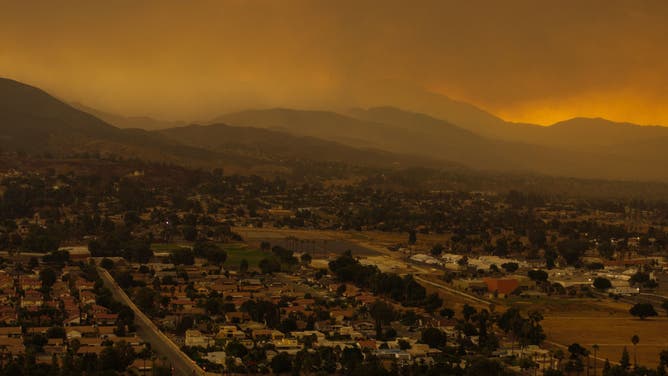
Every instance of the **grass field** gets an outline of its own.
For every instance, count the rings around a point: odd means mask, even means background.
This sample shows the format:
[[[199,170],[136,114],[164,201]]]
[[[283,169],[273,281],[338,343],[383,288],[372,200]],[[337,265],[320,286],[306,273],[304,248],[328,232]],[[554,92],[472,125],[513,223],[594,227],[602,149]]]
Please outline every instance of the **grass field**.
[[[258,264],[260,260],[266,257],[266,254],[260,250],[252,247],[249,247],[242,243],[237,243],[233,244],[223,244],[222,246],[227,254],[227,259],[225,263],[225,268],[238,269],[242,259],[246,259],[249,264],[249,269],[259,269]]]
[[[217,243],[227,254],[227,259],[225,263],[225,267],[231,269],[238,269],[239,266],[242,259],[246,259],[248,261],[250,269],[259,269],[258,266],[259,261],[267,256],[257,248],[249,246],[244,243]],[[193,245],[189,243],[155,243],[151,245],[152,250],[156,252],[170,252],[181,247],[185,247],[189,248]]]

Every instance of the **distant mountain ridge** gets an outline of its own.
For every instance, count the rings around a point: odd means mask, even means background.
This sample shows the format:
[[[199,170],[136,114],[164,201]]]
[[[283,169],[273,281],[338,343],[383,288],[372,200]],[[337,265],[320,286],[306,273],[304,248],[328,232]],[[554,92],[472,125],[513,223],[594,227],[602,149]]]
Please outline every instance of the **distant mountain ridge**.
[[[271,129],[279,129],[297,135],[316,137],[357,146],[370,146],[397,153],[418,155],[461,164],[478,169],[521,172],[528,171],[564,176],[627,179],[668,180],[668,171],[662,168],[665,152],[648,153],[631,155],[615,146],[590,147],[591,140],[575,140],[569,145],[560,144],[557,137],[547,132],[555,132],[547,127],[520,125],[509,123],[503,126],[514,130],[519,134],[500,138],[485,136],[431,116],[391,107],[377,107],[368,109],[353,109],[345,115],[326,111],[305,111],[286,109],[248,110],[225,115],[215,119],[236,126],[249,126]],[[561,132],[560,127],[555,127],[556,132]]]
[[[84,111],[75,108],[34,87],[12,80],[0,79],[0,146],[4,150],[21,150],[32,153],[48,153],[69,154],[83,152],[105,153],[201,166],[210,166],[230,163],[247,168],[256,164],[283,166],[290,161],[336,161],[359,165],[452,167],[464,166],[476,169],[509,172],[534,172],[569,177],[668,181],[668,152],[665,146],[668,142],[668,128],[643,126],[597,119],[576,118],[546,127],[506,122],[471,105],[437,97],[433,103],[445,103],[455,114],[448,119],[460,119],[462,124],[433,115],[387,106],[351,110],[343,113],[280,108],[242,111],[223,115],[213,120],[210,125],[172,127],[151,132],[141,129],[120,129]],[[105,114],[108,119],[123,123],[127,118]],[[476,127],[474,118],[483,119]]]
[[[189,123],[182,121],[171,121],[155,119],[147,116],[123,116],[99,110],[80,103],[71,103],[72,106],[80,110],[88,113],[106,122],[119,128],[132,128],[148,130],[157,130],[178,127],[187,125]]]

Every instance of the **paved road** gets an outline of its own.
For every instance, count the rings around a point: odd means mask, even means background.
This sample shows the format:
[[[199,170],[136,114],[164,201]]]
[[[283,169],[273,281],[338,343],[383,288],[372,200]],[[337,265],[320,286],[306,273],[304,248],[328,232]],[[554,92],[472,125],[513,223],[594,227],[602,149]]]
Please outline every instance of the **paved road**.
[[[451,293],[459,295],[469,300],[480,304],[489,305],[494,304],[493,302],[483,299],[461,291],[442,284],[427,280],[419,276],[415,275],[414,277],[417,281],[434,286],[435,287],[445,290]]]
[[[151,344],[151,348],[160,355],[165,357],[172,365],[175,375],[185,376],[204,375],[205,373],[198,365],[184,354],[169,338],[165,336],[141,310],[136,306],[116,283],[112,276],[104,269],[98,267],[98,271],[106,287],[110,289],[114,298],[119,301],[129,306],[135,312],[135,322],[137,329],[137,334],[145,341]]]

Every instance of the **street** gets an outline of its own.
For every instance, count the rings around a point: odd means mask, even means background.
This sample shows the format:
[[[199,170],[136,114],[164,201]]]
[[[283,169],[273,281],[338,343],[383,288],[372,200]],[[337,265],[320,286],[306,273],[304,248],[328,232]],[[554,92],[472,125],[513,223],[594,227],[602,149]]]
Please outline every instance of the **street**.
[[[161,356],[166,358],[173,368],[175,375],[183,376],[204,375],[205,373],[196,363],[189,358],[168,338],[156,327],[153,323],[129,298],[116,283],[112,276],[104,269],[98,267],[98,271],[106,287],[111,291],[114,298],[119,301],[129,306],[135,312],[135,322],[137,330],[137,334],[146,342],[150,343],[152,349]]]

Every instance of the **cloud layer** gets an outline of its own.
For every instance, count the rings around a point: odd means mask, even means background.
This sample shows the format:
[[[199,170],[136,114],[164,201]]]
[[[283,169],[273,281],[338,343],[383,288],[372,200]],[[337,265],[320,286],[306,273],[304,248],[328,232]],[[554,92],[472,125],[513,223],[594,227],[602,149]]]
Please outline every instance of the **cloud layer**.
[[[668,124],[668,50],[663,46],[668,38],[668,1],[413,1],[270,1],[220,1],[91,2],[77,1],[14,2],[2,5],[0,16],[0,75],[36,84],[66,99],[125,114],[146,114],[167,118],[202,119],[239,108],[276,106],[341,108],[385,103],[402,106],[407,101],[405,88],[435,92],[468,101],[509,120],[548,123],[575,116],[597,116],[649,124]]]

